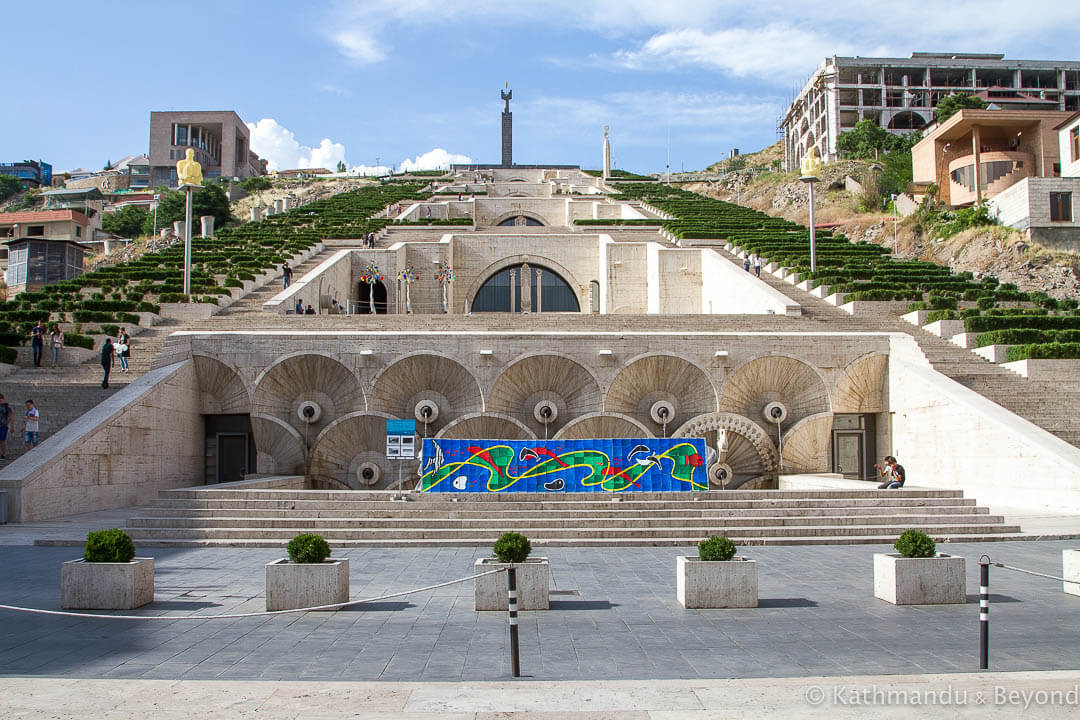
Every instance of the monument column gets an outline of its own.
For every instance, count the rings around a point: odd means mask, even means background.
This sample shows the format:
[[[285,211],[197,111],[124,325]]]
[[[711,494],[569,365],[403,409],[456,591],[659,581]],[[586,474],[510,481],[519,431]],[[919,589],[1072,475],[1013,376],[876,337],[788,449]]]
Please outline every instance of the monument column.
[[[538,313],[542,311],[542,272],[541,268],[535,268],[535,279],[537,291],[537,302],[535,310]]]
[[[512,91],[506,83],[506,90],[500,92],[501,98],[505,103],[501,118],[502,137],[501,137],[502,167],[507,168],[513,166],[512,153],[512,114],[509,108],[509,103],[512,98]]]
[[[603,158],[603,172],[602,177],[606,180],[610,178],[611,174],[611,150],[609,136],[609,127],[604,125]]]
[[[521,301],[522,313],[531,313],[532,309],[531,298],[531,291],[532,283],[531,269],[527,262],[521,268]]]

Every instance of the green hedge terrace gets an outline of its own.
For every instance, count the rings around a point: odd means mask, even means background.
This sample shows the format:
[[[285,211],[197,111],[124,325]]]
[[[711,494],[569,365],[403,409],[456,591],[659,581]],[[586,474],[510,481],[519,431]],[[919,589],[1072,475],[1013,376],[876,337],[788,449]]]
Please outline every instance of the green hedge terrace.
[[[675,220],[662,222],[665,228],[679,239],[713,239],[724,240],[749,253],[757,252],[765,260],[790,269],[811,282],[811,286],[828,285],[830,293],[845,293],[847,300],[924,300],[924,295],[949,296],[968,300],[989,297],[995,301],[1029,301],[1029,296],[1010,285],[1001,285],[991,276],[976,283],[971,273],[953,273],[949,268],[918,260],[893,260],[887,248],[871,243],[852,243],[846,236],[826,230],[816,232],[817,271],[810,273],[809,228],[751,209],[660,184],[628,183],[620,185],[620,192],[611,196],[618,199],[642,200],[674,216]]]
[[[1080,359],[1080,343],[1055,343],[1017,345],[1006,349],[1006,361],[1011,362],[1028,359]]]
[[[611,171],[609,178],[613,180],[628,181],[656,182],[657,178],[650,176],[646,176],[634,173],[628,171],[615,169]],[[583,173],[593,177],[601,177],[604,171],[600,170],[582,170]]]
[[[407,200],[429,199],[430,193],[422,192],[422,182],[369,185],[258,221],[220,229],[214,238],[192,238],[192,295],[200,302],[215,302],[217,297],[230,295],[226,287],[241,287],[242,282],[279,266],[286,259],[313,246],[324,238],[358,238],[387,226],[389,219],[371,217],[388,205]],[[104,267],[46,287],[37,292],[21,293],[13,301],[0,302],[0,345],[7,346],[26,343],[34,322],[86,322],[136,324],[139,319],[135,312],[159,312],[158,302],[183,301],[183,245],[179,244],[122,264]]]
[[[434,218],[400,221],[394,221],[392,225],[397,226],[401,225],[408,226],[412,225],[417,226],[472,226],[475,221],[471,218],[466,217],[464,218]]]
[[[638,218],[587,219],[579,219],[573,221],[573,225],[588,226],[648,226],[653,227],[663,225],[663,221],[658,219]]]

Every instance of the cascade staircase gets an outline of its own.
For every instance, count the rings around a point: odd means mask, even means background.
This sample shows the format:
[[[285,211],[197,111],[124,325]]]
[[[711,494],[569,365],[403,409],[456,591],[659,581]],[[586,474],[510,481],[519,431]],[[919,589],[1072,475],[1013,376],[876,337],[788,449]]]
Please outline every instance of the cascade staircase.
[[[509,530],[525,533],[534,545],[612,546],[690,545],[712,534],[728,535],[739,545],[892,543],[905,529],[920,528],[939,541],[983,541],[1016,539],[1020,530],[962,495],[961,491],[926,489],[878,490],[869,482],[866,489],[803,491],[764,490],[750,491],[654,493],[650,492],[542,494],[513,492],[493,494],[444,493],[410,494],[408,502],[395,501],[391,491],[343,491],[329,490],[196,488],[161,491],[156,504],[128,520],[127,531],[139,545],[279,547],[300,532],[317,532],[335,546],[488,545]]]

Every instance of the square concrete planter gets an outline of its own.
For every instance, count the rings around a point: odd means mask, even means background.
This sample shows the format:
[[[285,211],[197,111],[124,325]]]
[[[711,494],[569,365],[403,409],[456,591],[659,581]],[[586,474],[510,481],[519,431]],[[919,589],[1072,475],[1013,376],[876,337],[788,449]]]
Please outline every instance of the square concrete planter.
[[[515,563],[518,610],[549,610],[550,567],[548,559],[543,557],[531,557],[522,563]],[[498,573],[474,579],[474,610],[479,611],[506,611],[508,607],[507,577],[505,573]],[[475,560],[474,569],[476,574],[500,568],[509,568],[511,564],[499,562],[496,558],[483,558]]]
[[[1071,594],[1080,596],[1080,549],[1063,549],[1063,572],[1062,577],[1069,581],[1063,583],[1064,592]]]
[[[154,598],[154,558],[136,558],[129,563],[92,563],[79,559],[63,563],[61,569],[61,604],[64,609],[79,609],[128,610],[150,603]]]
[[[942,554],[929,558],[906,558],[896,553],[874,554],[874,583],[875,597],[897,605],[920,605],[966,603],[966,592],[965,558]]]
[[[266,611],[287,610],[349,602],[349,562],[347,558],[329,558],[321,563],[292,563],[286,557],[269,563],[265,565]]]
[[[727,561],[704,561],[692,556],[678,556],[677,561],[677,599],[684,608],[756,608],[758,604],[758,584],[756,562],[739,556]]]

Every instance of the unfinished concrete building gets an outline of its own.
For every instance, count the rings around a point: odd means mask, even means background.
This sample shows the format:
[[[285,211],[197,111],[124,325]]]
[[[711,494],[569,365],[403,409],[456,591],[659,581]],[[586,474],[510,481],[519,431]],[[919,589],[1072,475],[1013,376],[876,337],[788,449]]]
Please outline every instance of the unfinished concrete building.
[[[942,98],[955,93],[983,94],[991,104],[1005,91],[1008,96],[1022,95],[1026,102],[1042,101],[1045,110],[1080,111],[1080,61],[1006,60],[1004,54],[963,54],[914,52],[909,58],[828,57],[815,71],[785,113],[782,122],[787,170],[794,170],[811,147],[815,147],[825,161],[836,160],[838,134],[852,129],[861,119],[868,119],[893,133],[904,133],[922,129],[933,121],[933,111]]]

